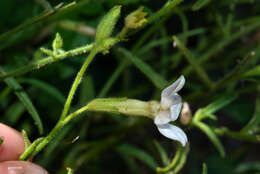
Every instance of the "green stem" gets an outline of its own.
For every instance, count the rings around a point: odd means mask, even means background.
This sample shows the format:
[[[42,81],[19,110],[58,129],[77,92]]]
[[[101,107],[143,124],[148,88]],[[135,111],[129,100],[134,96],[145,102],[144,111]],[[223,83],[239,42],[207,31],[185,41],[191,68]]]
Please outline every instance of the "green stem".
[[[68,124],[67,123],[78,115],[88,110],[88,106],[89,105],[85,106],[70,114],[64,119],[64,124]]]
[[[69,94],[65,103],[63,111],[61,115],[60,120],[63,120],[66,116],[70,107],[73,97],[76,91],[78,86],[80,83],[87,68],[97,53],[97,46],[95,45],[91,51],[89,55],[82,66],[76,77],[70,90]]]
[[[255,143],[260,143],[260,136],[258,135],[251,135],[247,133],[241,132],[235,132],[231,131],[226,128],[216,128],[212,130],[218,135],[231,137],[238,140],[244,140]]]
[[[48,64],[49,64],[53,63],[59,60],[62,60],[68,57],[77,55],[85,53],[89,51],[93,48],[93,44],[91,44],[89,45],[84,46],[65,52],[60,54],[55,57],[49,56],[43,59],[37,61],[28,65],[22,67],[10,72],[8,72],[4,75],[0,76],[0,81],[5,79],[6,78],[10,77],[15,76],[21,75],[25,73],[33,70],[34,69],[38,69]]]
[[[61,6],[62,4],[57,5],[55,8],[48,11],[41,15],[34,18],[29,21],[17,26],[17,27],[11,30],[0,35],[0,42],[4,41],[4,40],[13,35],[23,30],[28,27],[33,25],[39,22],[41,22],[45,20],[49,17],[55,14],[59,11],[61,11],[65,9],[75,5],[77,3],[73,2],[63,7]]]
[[[69,122],[69,119],[64,120],[69,110],[72,100],[77,88],[80,83],[81,79],[82,79],[85,72],[87,68],[97,53],[97,48],[98,47],[94,46],[88,57],[86,59],[80,70],[77,75],[73,83],[72,87],[70,91],[67,99],[61,116],[57,124],[56,125],[48,135],[48,136],[44,138],[42,142],[41,141],[35,149],[33,156],[40,152],[55,136],[64,126],[65,124]],[[29,152],[28,154],[23,154],[24,159],[26,159],[30,156]],[[77,115],[75,113],[74,115],[69,117],[69,118],[73,119],[72,118]]]

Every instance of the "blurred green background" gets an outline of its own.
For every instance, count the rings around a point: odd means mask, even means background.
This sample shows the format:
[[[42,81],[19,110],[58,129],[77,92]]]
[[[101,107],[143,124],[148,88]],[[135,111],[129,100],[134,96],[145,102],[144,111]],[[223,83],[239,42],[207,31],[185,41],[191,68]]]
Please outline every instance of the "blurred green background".
[[[145,62],[153,70],[170,83],[183,73],[186,79],[186,84],[180,94],[189,105],[193,114],[198,110],[224,96],[236,96],[236,99],[216,112],[217,121],[209,120],[204,121],[210,126],[216,128],[226,127],[234,132],[238,132],[252,119],[259,120],[260,114],[259,90],[260,74],[259,58],[260,54],[260,2],[256,0],[206,0],[192,1],[184,0],[183,2],[142,29],[135,31],[124,41],[116,45],[106,55],[98,54],[90,65],[73,101],[72,111],[85,105],[94,98],[101,97],[125,97],[143,100],[160,100],[161,89],[128,58],[120,52],[117,48],[126,48],[133,55]],[[167,159],[172,160],[176,151],[176,143],[162,136],[158,131],[152,120],[146,118],[94,112],[86,112],[64,127],[51,144],[35,157],[34,161],[47,169],[51,173],[66,173],[66,166],[75,169],[75,174],[92,173],[156,173],[156,167],[165,166]],[[48,2],[44,0],[2,0],[0,4],[0,66],[7,72],[11,71],[46,57],[39,49],[41,47],[50,48],[57,31],[62,36],[64,44],[64,50],[70,50],[93,42],[95,37],[94,31],[102,18],[114,5],[122,5],[122,10],[120,18],[114,30],[114,35],[120,32],[124,25],[124,19],[128,14],[142,6],[148,18],[157,13],[167,1],[131,0],[103,0],[98,1],[82,0],[67,8],[52,13],[48,13],[61,2],[53,0]],[[72,83],[86,57],[86,53],[56,62],[15,77],[23,89],[12,90],[1,79],[0,88],[0,121],[19,130],[25,129],[32,140],[40,136],[32,118],[26,108],[15,94],[21,90],[26,92],[39,114],[43,123],[45,136],[55,125],[61,112]],[[189,152],[185,163],[180,173],[196,174],[201,173],[203,161],[207,164],[209,174],[252,173],[260,172],[259,132],[258,120],[255,127],[247,133],[256,136],[259,141],[252,142],[230,136],[221,136],[220,139],[226,151],[226,157],[222,158],[214,146],[205,134],[195,127],[182,125],[182,127],[187,134],[189,142]],[[178,36],[191,55],[185,55],[185,51],[178,47],[173,47],[173,35]],[[196,66],[202,69],[210,80],[209,84],[204,81],[196,70]],[[16,28],[18,30],[5,37],[6,32]],[[32,22],[37,16],[50,15]],[[63,6],[73,1],[63,1]],[[190,56],[195,61],[195,65],[190,60]],[[216,84],[220,86],[210,88]]]

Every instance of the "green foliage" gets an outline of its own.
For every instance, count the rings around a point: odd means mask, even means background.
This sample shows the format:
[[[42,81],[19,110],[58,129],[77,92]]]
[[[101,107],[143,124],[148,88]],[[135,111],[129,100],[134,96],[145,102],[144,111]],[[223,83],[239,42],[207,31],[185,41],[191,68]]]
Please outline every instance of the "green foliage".
[[[112,8],[101,21],[97,28],[96,35],[96,42],[102,42],[100,41],[105,40],[110,37],[118,19],[120,15],[121,7],[122,6],[116,6]]]
[[[207,166],[204,162],[203,165],[202,174],[207,174]]]
[[[178,143],[176,153],[171,163],[165,167],[163,168],[157,168],[157,172],[162,173],[166,173],[172,171],[174,173],[178,173],[183,167],[186,161],[187,156],[188,152],[188,148],[189,148],[188,146],[184,147],[183,147],[179,144]]]
[[[141,60],[133,55],[128,51],[122,48],[118,50],[123,53],[124,56],[132,61],[136,67],[146,75],[154,84],[157,88],[162,89],[167,86],[167,81],[153,70],[151,67]]]
[[[204,7],[209,3],[210,3],[211,0],[199,0],[192,6],[192,10],[196,11]]]
[[[26,108],[34,120],[36,125],[37,125],[38,129],[41,135],[42,133],[43,135],[43,125],[40,117],[36,109],[32,103],[32,102],[26,93],[27,92],[24,92],[21,85],[13,78],[7,78],[5,81],[8,86],[13,90],[19,99],[23,104]]]
[[[148,154],[144,151],[133,146],[126,144],[121,144],[123,145],[119,146],[117,150],[120,152],[124,153],[124,154],[132,156],[138,159],[144,163],[144,164],[148,165],[151,169],[155,170],[157,165],[158,164],[154,161],[153,157]]]

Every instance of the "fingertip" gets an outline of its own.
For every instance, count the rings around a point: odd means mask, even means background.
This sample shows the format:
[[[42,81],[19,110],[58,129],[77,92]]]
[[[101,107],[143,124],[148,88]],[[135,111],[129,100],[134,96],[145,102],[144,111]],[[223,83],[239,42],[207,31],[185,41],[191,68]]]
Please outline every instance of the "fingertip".
[[[2,144],[0,147],[0,162],[2,161],[13,160],[17,160],[22,153],[23,153],[25,149],[25,145],[24,140],[22,134],[17,131],[14,129],[1,123],[0,124],[0,136],[3,140]]]

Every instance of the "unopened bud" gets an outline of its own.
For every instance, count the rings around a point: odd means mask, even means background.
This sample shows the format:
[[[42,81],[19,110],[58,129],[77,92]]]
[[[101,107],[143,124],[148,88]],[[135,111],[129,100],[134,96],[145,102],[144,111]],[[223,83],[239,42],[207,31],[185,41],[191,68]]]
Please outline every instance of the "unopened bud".
[[[52,45],[54,53],[55,52],[57,52],[57,50],[62,48],[63,44],[63,41],[59,33],[57,33]]]
[[[147,22],[147,19],[144,17],[148,14],[143,11],[143,7],[141,7],[139,8],[133,12],[128,15],[125,19],[125,24],[127,28],[135,29],[142,26],[143,24]]]
[[[192,116],[191,111],[189,107],[189,105],[186,101],[185,103],[184,101],[183,106],[180,117],[180,122],[184,125],[188,125],[190,121]]]

